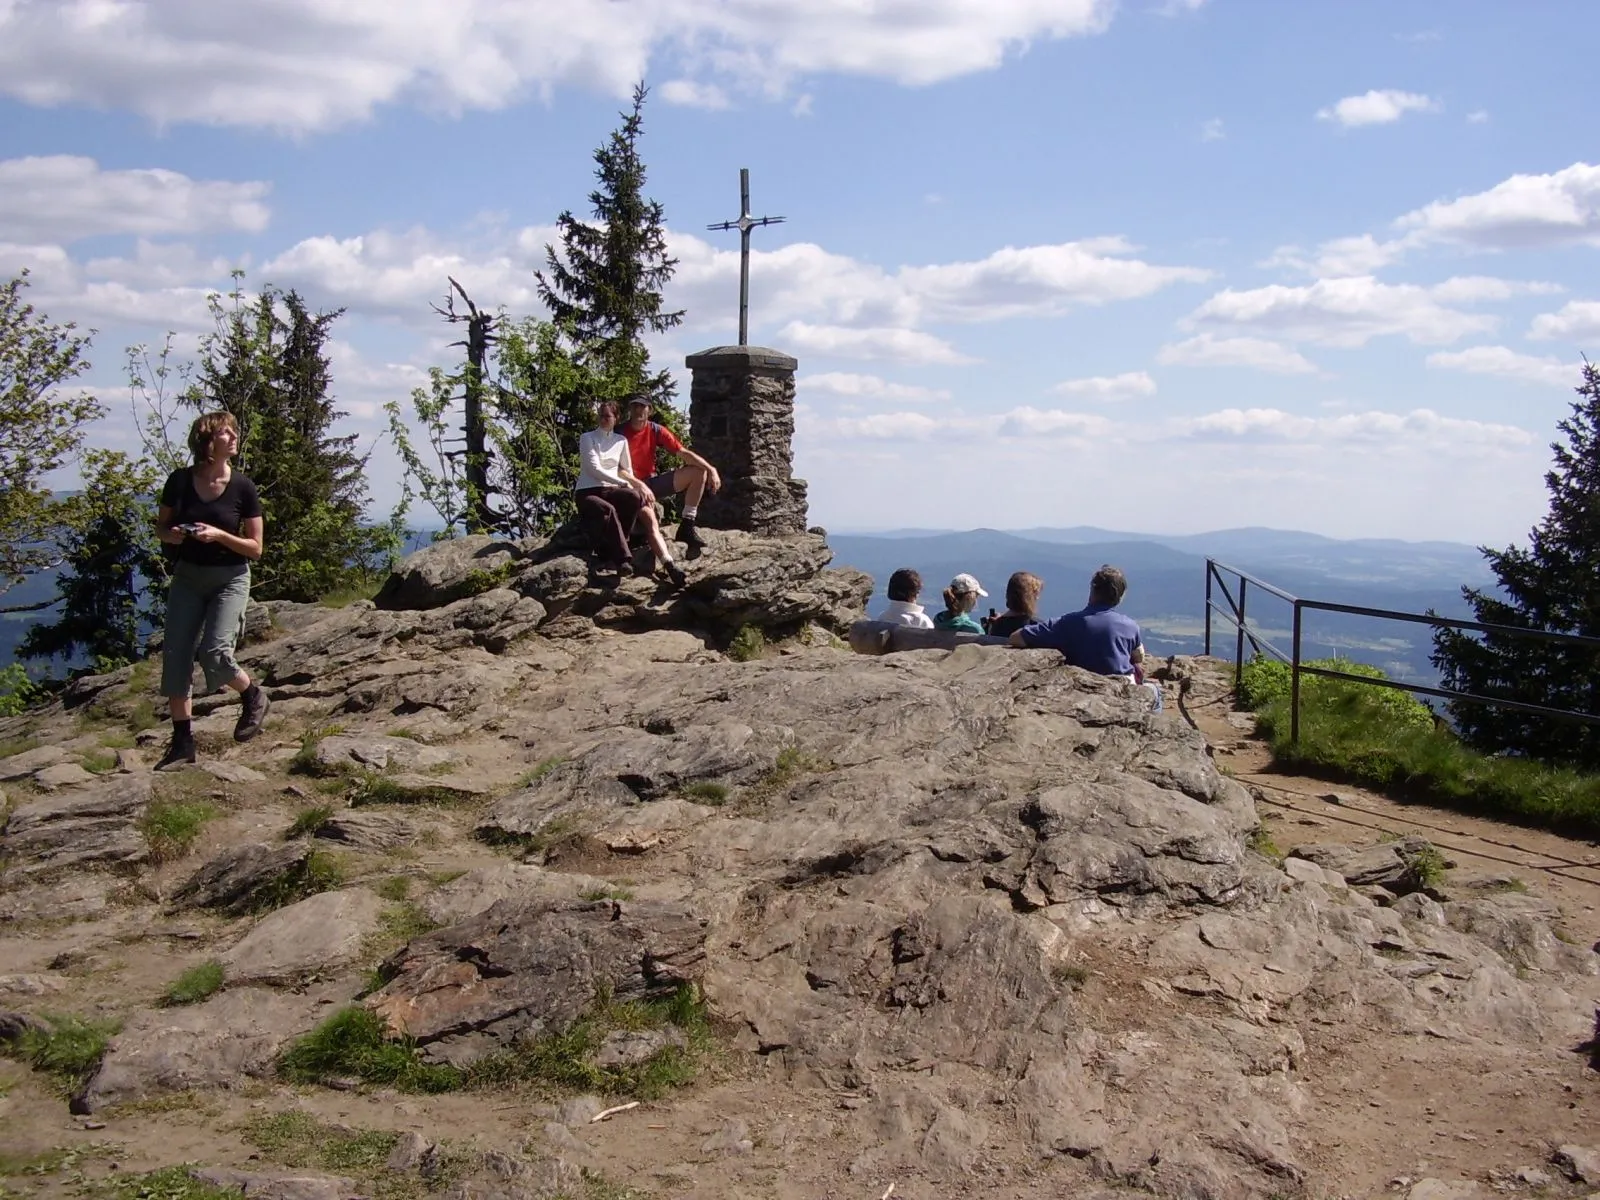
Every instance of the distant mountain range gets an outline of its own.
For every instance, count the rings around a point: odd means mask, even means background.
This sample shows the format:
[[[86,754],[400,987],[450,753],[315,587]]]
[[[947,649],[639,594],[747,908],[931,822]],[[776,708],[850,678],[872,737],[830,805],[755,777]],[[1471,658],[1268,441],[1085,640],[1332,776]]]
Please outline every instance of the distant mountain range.
[[[1495,582],[1478,550],[1462,544],[1381,539],[1339,540],[1302,532],[1249,528],[1173,537],[1084,527],[956,531],[899,530],[886,533],[829,535],[836,563],[869,572],[879,584],[868,611],[878,610],[889,574],[901,565],[916,568],[924,578],[924,603],[936,611],[941,589],[959,571],[974,573],[992,595],[984,605],[1004,609],[1004,587],[1012,571],[1028,569],[1045,581],[1042,608],[1049,616],[1083,606],[1092,572],[1107,561],[1123,569],[1130,582],[1123,608],[1141,622],[1148,648],[1156,655],[1199,652],[1203,644],[1205,561],[1208,556],[1301,598],[1409,612],[1431,609],[1445,616],[1472,617],[1460,594],[1462,585],[1492,588]],[[1340,654],[1378,666],[1395,677],[1431,683],[1437,676],[1427,658],[1432,642],[1425,626],[1307,611],[1303,631],[1306,657]],[[1246,608],[1253,627],[1287,652],[1291,641],[1291,607],[1258,590],[1250,594]],[[1214,651],[1231,654],[1234,634],[1218,622],[1214,632]]]

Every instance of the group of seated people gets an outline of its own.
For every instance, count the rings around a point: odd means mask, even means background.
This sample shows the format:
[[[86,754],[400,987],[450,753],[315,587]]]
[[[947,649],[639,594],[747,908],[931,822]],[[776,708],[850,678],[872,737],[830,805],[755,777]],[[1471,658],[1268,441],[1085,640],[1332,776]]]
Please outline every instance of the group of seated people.
[[[1117,609],[1128,588],[1123,571],[1108,564],[1099,568],[1091,578],[1087,606],[1051,620],[1041,620],[1037,608],[1044,583],[1033,573],[1016,571],[1007,582],[1004,614],[991,609],[984,619],[974,615],[979,599],[989,595],[972,574],[958,573],[942,593],[944,609],[930,617],[918,601],[922,588],[921,575],[910,567],[893,571],[887,588],[888,604],[875,619],[920,628],[1004,636],[1012,646],[1029,649],[1056,649],[1067,663],[1102,675],[1122,677],[1151,691],[1154,711],[1161,711],[1164,701],[1159,683],[1145,681],[1143,666],[1145,652],[1138,623]]]

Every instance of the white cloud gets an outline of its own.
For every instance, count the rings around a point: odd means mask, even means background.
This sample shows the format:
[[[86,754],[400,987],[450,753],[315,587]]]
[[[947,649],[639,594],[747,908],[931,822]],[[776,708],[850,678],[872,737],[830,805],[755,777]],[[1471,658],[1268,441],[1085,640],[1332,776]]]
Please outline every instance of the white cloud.
[[[896,412],[859,417],[841,417],[830,420],[809,422],[809,432],[824,439],[833,438],[896,441],[925,441],[939,433],[947,426],[945,421],[914,412]]]
[[[1441,106],[1437,100],[1425,95],[1391,89],[1369,90],[1361,95],[1345,97],[1332,106],[1319,110],[1316,116],[1321,120],[1333,121],[1346,128],[1396,122],[1408,112],[1437,112]]]
[[[1534,319],[1529,334],[1530,338],[1541,340],[1587,341],[1600,340],[1600,302],[1590,301],[1576,301],[1569,303],[1555,313],[1541,314]]]
[[[1274,341],[1250,337],[1218,338],[1208,332],[1181,342],[1163,346],[1158,353],[1157,361],[1165,365],[1204,366],[1240,366],[1281,374],[1312,374],[1318,369],[1295,349]]]
[[[1407,248],[1403,239],[1382,243],[1369,234],[1334,239],[1321,243],[1312,257],[1308,257],[1296,246],[1279,247],[1262,265],[1266,267],[1286,267],[1320,278],[1371,274],[1398,260]]]
[[[1211,325],[1336,346],[1361,346],[1375,336],[1402,335],[1417,343],[1448,343],[1471,334],[1491,332],[1498,322],[1491,316],[1465,313],[1445,306],[1435,292],[1451,293],[1453,280],[1433,290],[1418,285],[1387,285],[1370,276],[1318,280],[1310,285],[1295,287],[1277,285],[1242,291],[1227,289],[1208,300],[1187,319],[1189,325]]]
[[[948,400],[952,394],[947,390],[893,382],[874,375],[838,372],[802,375],[797,381],[797,389],[803,393],[821,392],[846,398],[905,402],[924,402]]]
[[[1514,175],[1488,190],[1449,201],[1434,202],[1401,217],[1395,224],[1417,242],[1446,242],[1479,249],[1494,250],[1580,244],[1600,245],[1600,166],[1578,163],[1557,172],[1539,175]]]
[[[1225,140],[1226,134],[1222,118],[1210,118],[1203,124],[1200,137],[1203,142],[1209,142]]]
[[[1440,352],[1429,355],[1425,361],[1428,367],[1463,371],[1519,381],[1562,386],[1575,386],[1579,378],[1578,366],[1552,357],[1535,357],[1518,353],[1505,346],[1479,346],[1456,352]]]
[[[1113,0],[948,0],[909,9],[894,0],[607,0],[606,4],[534,0],[372,0],[334,5],[322,0],[275,0],[271,5],[189,0],[11,0],[0,6],[0,90],[31,105],[130,109],[155,121],[260,126],[303,133],[366,119],[382,104],[419,103],[437,111],[496,110],[566,85],[620,94],[670,61],[680,79],[735,87],[754,94],[783,94],[795,78],[840,72],[918,86],[992,68],[1037,41],[1098,33],[1111,21]]]
[[[1309,417],[1266,408],[1241,409],[1232,408],[1174,422],[1172,432],[1198,438],[1310,444],[1321,446],[1343,443],[1371,444],[1426,443],[1439,451],[1448,448],[1514,446],[1532,444],[1533,434],[1516,427],[1443,416],[1425,408],[1403,413],[1373,411],[1318,417]]]
[[[271,216],[264,200],[271,186],[262,182],[197,181],[178,172],[162,169],[102,170],[93,158],[56,155],[0,160],[0,226],[9,238],[69,243],[84,238],[109,234],[152,236],[172,234],[192,235],[213,230],[261,231]]]
[[[830,357],[924,365],[961,365],[978,361],[959,352],[949,343],[928,333],[904,328],[853,328],[792,321],[779,332],[779,339],[785,347],[800,353],[810,353]]]
[[[374,419],[384,403],[390,400],[401,401],[402,412],[409,414],[409,405],[404,402],[413,389],[427,385],[427,370],[413,364],[374,361],[348,341],[333,338],[327,346],[337,407],[362,420]]]
[[[1107,418],[1097,415],[1051,409],[1046,411],[1024,405],[1003,414],[998,423],[998,432],[1005,437],[1033,438],[1040,437],[1106,437],[1115,428]]]
[[[1115,376],[1100,376],[1068,380],[1055,385],[1050,391],[1060,395],[1081,397],[1095,401],[1108,402],[1125,400],[1131,397],[1154,395],[1157,391],[1156,381],[1145,371],[1123,373]]]
[[[1461,276],[1448,279],[1430,288],[1430,294],[1442,303],[1472,303],[1507,300],[1518,296],[1559,294],[1564,290],[1560,285],[1548,282],[1507,280],[1493,277],[1477,276]]]
[[[724,89],[714,84],[684,79],[673,79],[660,86],[660,96],[668,104],[714,110],[722,110],[730,107],[730,101]]]
[[[138,260],[100,259],[87,266],[71,258],[65,248],[60,245],[0,243],[0,278],[27,268],[31,273],[29,301],[58,321],[72,321],[89,328],[117,325],[176,330],[190,333],[207,330],[212,324],[206,297],[229,283],[225,271],[187,279],[171,270],[171,260],[142,263]]]
[[[1488,122],[1490,118],[1489,113],[1485,110],[1480,109],[1469,113],[1466,118],[1467,122],[1473,124],[1483,124]]]

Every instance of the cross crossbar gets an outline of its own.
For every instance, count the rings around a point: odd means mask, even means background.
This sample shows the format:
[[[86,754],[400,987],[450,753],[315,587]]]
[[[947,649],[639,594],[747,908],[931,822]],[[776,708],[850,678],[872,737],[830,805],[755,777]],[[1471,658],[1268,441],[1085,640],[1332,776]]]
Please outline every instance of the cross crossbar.
[[[749,168],[740,168],[741,213],[739,219],[709,224],[706,228],[712,231],[726,231],[737,229],[741,232],[741,253],[738,345],[743,346],[748,345],[749,265],[750,243],[750,231],[755,228],[782,223],[786,218],[767,216],[753,218],[750,214],[749,185]]]

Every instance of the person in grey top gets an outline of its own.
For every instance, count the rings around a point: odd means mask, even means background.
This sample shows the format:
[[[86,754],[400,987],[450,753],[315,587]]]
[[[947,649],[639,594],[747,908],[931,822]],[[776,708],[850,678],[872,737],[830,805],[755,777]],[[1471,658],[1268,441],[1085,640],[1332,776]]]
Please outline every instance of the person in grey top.
[[[250,563],[262,557],[265,520],[255,483],[230,465],[239,445],[239,427],[231,412],[205,413],[192,424],[188,440],[195,464],[171,473],[161,492],[156,522],[157,539],[172,548],[173,567],[166,612],[161,693],[168,698],[173,730],[172,741],[157,770],[193,763],[198,755],[192,729],[192,676],[196,660],[201,665],[208,693],[224,686],[240,693],[242,704],[233,737],[242,742],[254,737],[262,728],[269,704],[267,695],[238,664],[234,654],[242,630],[250,589]]]

